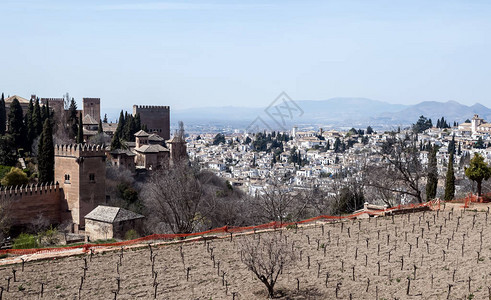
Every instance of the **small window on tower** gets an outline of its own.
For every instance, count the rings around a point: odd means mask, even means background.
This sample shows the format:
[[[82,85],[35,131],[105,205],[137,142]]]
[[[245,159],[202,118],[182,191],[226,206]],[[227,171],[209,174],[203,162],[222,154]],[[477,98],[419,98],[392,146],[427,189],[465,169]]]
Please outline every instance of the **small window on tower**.
[[[89,176],[89,181],[91,182],[95,182],[95,174],[94,173],[90,173]]]
[[[68,174],[66,174],[64,175],[65,179],[65,183],[70,183],[70,175]]]

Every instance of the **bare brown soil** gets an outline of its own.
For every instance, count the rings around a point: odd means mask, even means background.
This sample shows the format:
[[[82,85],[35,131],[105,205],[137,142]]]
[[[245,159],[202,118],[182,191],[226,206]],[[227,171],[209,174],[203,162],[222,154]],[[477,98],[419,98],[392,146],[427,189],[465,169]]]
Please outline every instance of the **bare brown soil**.
[[[295,252],[303,258],[284,271],[277,283],[278,294],[281,299],[336,299],[336,286],[339,299],[378,299],[470,299],[489,299],[491,284],[491,216],[486,224],[486,208],[479,211],[465,211],[455,210],[452,214],[448,205],[445,211],[420,213],[333,223],[320,223],[302,228],[282,230],[281,234],[293,241]],[[154,248],[156,279],[152,278],[152,266],[149,249],[126,250],[121,259],[122,263],[117,274],[117,264],[120,260],[120,252],[96,253],[90,262],[89,256],[63,258],[46,261],[26,262],[23,273],[20,265],[0,267],[0,286],[4,288],[3,299],[40,299],[41,283],[45,283],[43,297],[47,299],[78,299],[84,264],[83,257],[87,258],[88,268],[79,299],[114,299],[114,292],[117,288],[117,276],[121,279],[117,299],[153,299],[155,291],[153,283],[157,282],[157,299],[233,299],[235,293],[235,299],[266,299],[267,295],[264,287],[241,262],[237,242],[244,237],[234,236],[231,242],[230,238],[208,241],[209,247],[204,241]],[[16,269],[17,282],[11,280],[8,293],[6,277],[12,277],[12,268]],[[252,235],[256,239],[260,235],[281,233],[277,231]],[[211,247],[215,258],[215,268],[211,257]],[[181,256],[180,246],[184,254],[184,263]],[[188,281],[186,276],[190,266]]]

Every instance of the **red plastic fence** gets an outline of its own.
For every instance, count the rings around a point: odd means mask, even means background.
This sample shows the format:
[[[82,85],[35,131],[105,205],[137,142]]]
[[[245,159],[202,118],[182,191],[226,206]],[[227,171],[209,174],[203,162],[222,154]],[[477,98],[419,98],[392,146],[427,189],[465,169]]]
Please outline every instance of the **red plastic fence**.
[[[104,244],[88,244],[56,248],[17,249],[10,249],[0,250],[0,254],[24,255],[31,254],[51,253],[77,249],[83,249],[83,251],[87,251],[92,248],[119,246],[125,246],[139,244],[146,241],[159,240],[172,240],[182,238],[195,237],[215,233],[237,233],[268,229],[275,229],[297,224],[303,224],[321,220],[334,220],[351,219],[363,214],[376,215],[385,212],[395,210],[416,208],[428,206],[432,208],[437,204],[440,209],[440,201],[438,201],[419,204],[400,205],[382,210],[376,210],[364,211],[349,215],[343,216],[335,216],[323,215],[297,222],[289,222],[287,223],[275,221],[261,225],[244,227],[232,227],[226,226],[201,232],[185,234],[155,234],[131,240]]]

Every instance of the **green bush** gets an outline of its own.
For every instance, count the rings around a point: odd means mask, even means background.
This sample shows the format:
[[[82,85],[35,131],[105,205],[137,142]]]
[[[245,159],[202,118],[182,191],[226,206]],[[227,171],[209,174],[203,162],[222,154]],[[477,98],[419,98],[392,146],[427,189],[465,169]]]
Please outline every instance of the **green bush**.
[[[13,249],[25,249],[36,248],[38,247],[37,238],[33,235],[25,233],[21,233],[18,237],[14,239],[13,245]]]
[[[50,226],[50,228],[46,230],[39,233],[38,236],[39,240],[40,240],[42,245],[45,246],[50,246],[55,245],[59,243],[59,233],[57,229]]]
[[[11,169],[13,167],[9,166],[0,165],[0,179],[4,177]]]
[[[25,172],[18,168],[12,167],[8,173],[1,179],[1,184],[4,186],[11,186],[24,185],[28,183],[28,177]]]
[[[139,236],[137,232],[135,231],[137,230],[132,229],[130,230],[128,230],[125,234],[125,240],[130,240],[137,239]]]

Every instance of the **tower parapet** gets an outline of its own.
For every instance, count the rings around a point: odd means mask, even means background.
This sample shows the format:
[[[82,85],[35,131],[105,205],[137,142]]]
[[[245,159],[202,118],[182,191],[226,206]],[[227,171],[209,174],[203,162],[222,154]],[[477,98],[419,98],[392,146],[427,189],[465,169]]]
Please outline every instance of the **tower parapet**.
[[[55,156],[79,157],[88,157],[105,156],[105,149],[102,145],[72,144],[65,145],[55,145]]]
[[[133,105],[133,108],[135,112],[135,108],[142,109],[142,110],[149,109],[165,109],[169,110],[170,108],[170,106],[166,106],[150,105]]]
[[[140,115],[141,124],[146,125],[148,133],[154,133],[167,140],[170,138],[170,106],[148,105],[133,105],[133,116]]]
[[[0,199],[15,199],[20,198],[23,196],[29,196],[37,194],[42,195],[40,194],[55,193],[59,192],[59,182],[51,183],[44,183],[38,184],[10,186],[6,187],[0,189]]]

